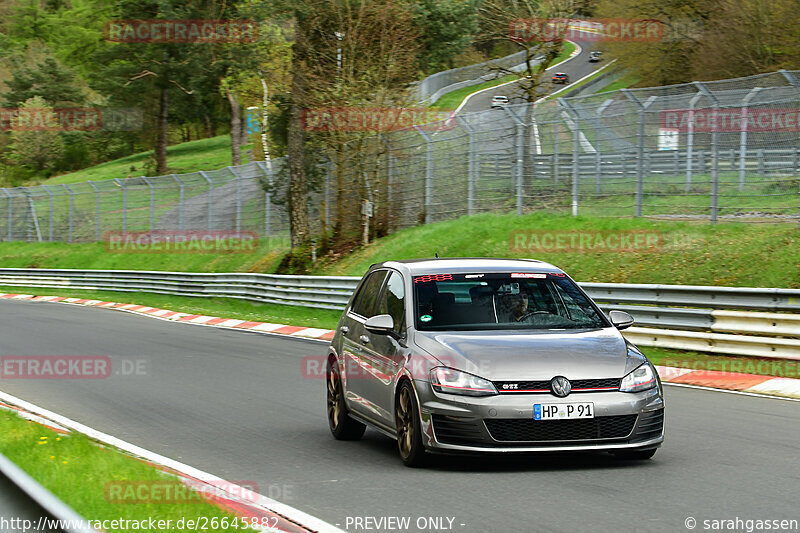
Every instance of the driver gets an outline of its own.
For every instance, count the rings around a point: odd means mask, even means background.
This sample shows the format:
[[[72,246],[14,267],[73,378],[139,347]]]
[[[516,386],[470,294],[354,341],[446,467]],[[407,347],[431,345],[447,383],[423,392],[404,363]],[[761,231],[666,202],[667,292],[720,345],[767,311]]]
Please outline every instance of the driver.
[[[523,290],[516,294],[507,294],[503,295],[501,300],[503,308],[506,310],[507,316],[507,322],[519,322],[523,320],[528,312],[528,296],[527,291]]]

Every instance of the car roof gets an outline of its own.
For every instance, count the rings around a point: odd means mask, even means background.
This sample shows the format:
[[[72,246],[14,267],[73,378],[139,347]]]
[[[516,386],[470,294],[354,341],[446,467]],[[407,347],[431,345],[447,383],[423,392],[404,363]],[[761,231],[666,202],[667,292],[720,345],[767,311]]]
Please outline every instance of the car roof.
[[[566,73],[562,72],[557,72],[553,75],[557,76],[566,75]]]
[[[555,266],[545,262],[533,259],[476,258],[428,258],[410,260],[388,261],[372,265],[371,270],[383,267],[393,268],[410,275],[417,275],[441,273],[494,273],[517,272],[564,272]]]
[[[496,95],[492,98],[497,99],[508,99],[508,97],[504,95]]]

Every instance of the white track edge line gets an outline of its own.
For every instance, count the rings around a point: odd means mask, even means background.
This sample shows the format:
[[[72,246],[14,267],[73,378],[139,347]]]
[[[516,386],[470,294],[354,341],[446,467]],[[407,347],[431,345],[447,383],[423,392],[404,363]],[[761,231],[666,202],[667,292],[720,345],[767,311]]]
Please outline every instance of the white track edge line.
[[[221,482],[236,490],[245,490],[241,487],[238,487],[219,477],[127,442],[97,430],[4,392],[0,390],[0,399],[58,423],[63,426],[88,436],[94,440],[108,444],[152,462],[203,481],[212,482]],[[342,530],[300,510],[268,497],[258,494],[256,505],[284,516],[320,533],[341,533]]]

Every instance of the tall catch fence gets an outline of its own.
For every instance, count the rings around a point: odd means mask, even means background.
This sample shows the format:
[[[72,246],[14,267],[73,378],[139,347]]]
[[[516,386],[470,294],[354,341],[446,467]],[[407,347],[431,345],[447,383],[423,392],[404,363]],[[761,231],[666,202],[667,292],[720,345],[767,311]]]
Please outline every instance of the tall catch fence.
[[[784,71],[745,78],[618,91],[515,105],[470,113],[400,131],[363,133],[337,153],[319,153],[309,201],[310,218],[316,230],[387,233],[405,227],[484,212],[514,212],[520,214],[539,210],[610,217],[636,216],[752,220],[800,220],[800,71]],[[285,244],[289,229],[285,200],[288,178],[283,158],[269,166],[263,161],[209,172],[0,189],[0,236],[5,240],[84,242],[103,240],[105,232],[221,230],[250,231]]]

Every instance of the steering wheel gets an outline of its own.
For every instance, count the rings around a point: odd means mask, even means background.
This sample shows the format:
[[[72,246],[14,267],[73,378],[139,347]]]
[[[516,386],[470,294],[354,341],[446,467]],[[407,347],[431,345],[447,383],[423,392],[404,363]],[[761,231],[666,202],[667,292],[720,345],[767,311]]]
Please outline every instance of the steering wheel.
[[[526,313],[518,319],[517,318],[517,322],[520,322],[524,320],[533,315],[542,314],[552,314],[547,311],[543,310],[533,310],[535,311],[530,311]]]

